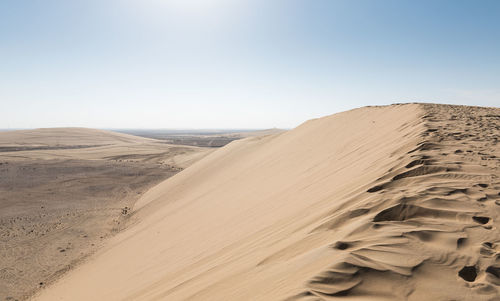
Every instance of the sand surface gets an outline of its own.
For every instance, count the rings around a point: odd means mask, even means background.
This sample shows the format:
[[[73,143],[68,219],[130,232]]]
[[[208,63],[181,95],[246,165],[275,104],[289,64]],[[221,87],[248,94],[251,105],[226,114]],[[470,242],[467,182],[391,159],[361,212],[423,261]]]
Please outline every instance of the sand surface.
[[[295,129],[281,134],[236,141],[212,153],[145,193],[134,206],[133,225],[110,239],[98,253],[37,296],[36,300],[376,300],[498,300],[500,286],[500,193],[500,109],[436,105],[407,104],[382,107],[367,107],[309,121]]]
[[[44,287],[62,275],[98,249],[104,241],[124,228],[130,216],[130,209],[138,198],[151,187],[175,174],[211,150],[169,145],[159,141],[104,131],[75,128],[61,128],[6,132],[0,133],[0,300],[24,300],[37,290]]]

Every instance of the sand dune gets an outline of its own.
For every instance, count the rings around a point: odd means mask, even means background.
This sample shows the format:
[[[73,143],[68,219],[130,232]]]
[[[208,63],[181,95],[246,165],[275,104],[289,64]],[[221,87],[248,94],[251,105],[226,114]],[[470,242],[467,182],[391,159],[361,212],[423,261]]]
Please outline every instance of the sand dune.
[[[500,109],[437,105],[408,104],[383,107],[367,107],[309,121],[289,132],[263,137],[253,137],[233,142],[151,189],[136,203],[132,217],[134,225],[111,239],[102,251],[37,296],[36,300],[369,300],[497,300],[500,290],[500,240],[498,207],[500,203]]]

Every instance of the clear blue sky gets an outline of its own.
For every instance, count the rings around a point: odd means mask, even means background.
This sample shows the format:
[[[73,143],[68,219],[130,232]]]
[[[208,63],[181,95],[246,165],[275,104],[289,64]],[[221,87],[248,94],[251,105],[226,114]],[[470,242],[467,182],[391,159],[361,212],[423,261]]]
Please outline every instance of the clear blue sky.
[[[293,127],[308,119],[330,114],[359,106],[419,101],[491,106],[500,106],[500,1],[459,1],[314,0],[1,0],[0,8],[0,128],[19,128],[73,126],[108,128],[248,128]]]

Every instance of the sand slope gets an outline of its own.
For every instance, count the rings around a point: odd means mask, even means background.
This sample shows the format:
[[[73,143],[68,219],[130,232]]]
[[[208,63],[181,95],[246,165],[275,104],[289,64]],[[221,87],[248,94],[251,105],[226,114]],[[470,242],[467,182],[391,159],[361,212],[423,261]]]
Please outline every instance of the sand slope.
[[[497,230],[500,199],[500,148],[497,143],[500,129],[500,109],[411,104],[362,108],[310,121],[287,133],[237,141],[215,152],[147,192],[136,204],[134,216],[136,224],[112,239],[104,250],[40,295],[37,300],[404,300],[493,300],[497,295],[500,278],[500,235]]]

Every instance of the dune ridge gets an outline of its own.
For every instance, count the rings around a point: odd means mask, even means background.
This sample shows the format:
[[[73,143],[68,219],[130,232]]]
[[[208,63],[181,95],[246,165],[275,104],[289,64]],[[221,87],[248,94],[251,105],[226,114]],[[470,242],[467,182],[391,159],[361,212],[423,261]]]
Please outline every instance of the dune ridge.
[[[108,245],[92,259],[37,296],[37,300],[393,300],[449,299],[454,300],[496,300],[500,283],[500,236],[497,231],[500,200],[500,148],[498,144],[500,129],[500,109],[426,104],[408,104],[357,109],[309,121],[289,132],[237,141],[210,154],[185,170],[148,191],[135,205],[133,217],[135,224],[112,239]]]
[[[426,129],[421,135],[423,139],[416,147],[399,158],[386,174],[377,180],[367,192],[359,194],[354,198],[368,200],[371,194],[379,195],[374,202],[363,202],[349,210],[351,216],[367,215],[369,220],[344,238],[332,244],[332,248],[344,252],[345,256],[308,281],[306,290],[287,300],[328,300],[332,298],[353,297],[357,300],[389,299],[398,300],[445,299],[456,300],[492,300],[498,298],[500,258],[497,227],[500,183],[499,178],[499,148],[497,144],[500,122],[500,110],[481,108],[425,104],[421,105],[426,114],[422,117]],[[335,213],[328,221],[320,226],[315,231],[331,231],[347,220]]]

